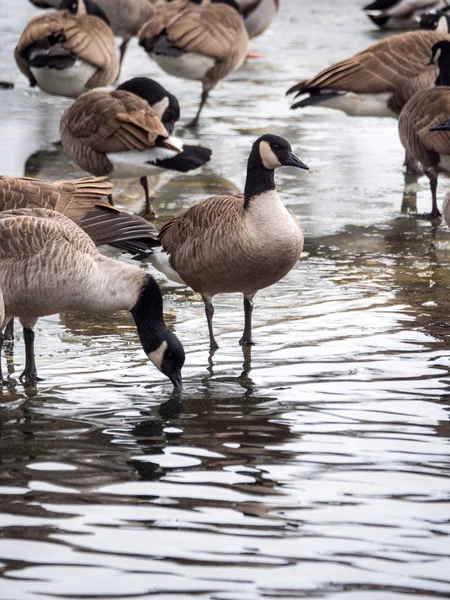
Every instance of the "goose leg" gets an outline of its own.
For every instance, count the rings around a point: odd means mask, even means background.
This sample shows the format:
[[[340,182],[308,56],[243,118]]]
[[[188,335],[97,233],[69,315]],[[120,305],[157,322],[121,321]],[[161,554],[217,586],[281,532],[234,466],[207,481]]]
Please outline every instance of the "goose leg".
[[[213,350],[217,349],[219,347],[214,337],[213,328],[213,323],[214,307],[211,301],[211,298],[206,296],[202,296],[203,301],[205,305],[205,312],[207,320],[210,340],[210,349]]]
[[[37,382],[42,380],[37,375],[35,360],[34,345],[35,335],[33,329],[25,327],[23,327],[26,359],[25,368],[20,377],[20,381],[26,386],[33,385]]]
[[[253,296],[249,297],[244,297],[244,308],[245,322],[243,335],[239,342],[240,344],[245,346],[254,345],[254,343],[252,340],[252,316],[254,304],[253,303]]]
[[[209,90],[205,89],[203,89],[200,104],[197,113],[194,119],[189,125],[189,127],[197,127],[199,123],[199,120],[201,112],[208,98],[209,94]]]
[[[121,68],[122,64],[124,57],[129,41],[129,39],[124,39],[121,45],[120,46],[120,66]]]
[[[428,177],[430,182],[430,186],[432,197],[432,210],[429,216],[431,219],[435,219],[441,217],[441,214],[438,208],[437,201],[437,189],[438,177],[437,170],[432,169],[425,171]]]
[[[6,327],[6,328],[4,332],[4,341],[6,341],[12,344],[14,343],[14,319],[11,319]]]
[[[3,346],[4,341],[5,337],[4,333],[0,331],[0,387],[3,383],[3,377],[1,363],[1,358]]]
[[[144,190],[145,198],[146,215],[153,216],[155,216],[155,212],[152,207],[150,197],[148,186],[148,181],[146,176],[140,178],[140,183]]]

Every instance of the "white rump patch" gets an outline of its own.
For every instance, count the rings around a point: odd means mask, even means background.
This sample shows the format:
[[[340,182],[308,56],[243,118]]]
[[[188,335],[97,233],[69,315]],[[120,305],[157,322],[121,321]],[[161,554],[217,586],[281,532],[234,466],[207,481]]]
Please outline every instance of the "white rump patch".
[[[81,60],[76,60],[75,64],[71,67],[66,69],[40,68],[31,67],[30,69],[37,82],[40,89],[50,94],[75,98],[87,91],[86,85],[90,78],[97,72],[97,68]]]
[[[275,154],[271,148],[269,143],[266,141],[262,141],[259,145],[259,151],[263,164],[266,169],[275,169],[282,166],[278,158]]]
[[[164,356],[165,350],[167,349],[168,345],[167,341],[163,341],[156,351],[154,351],[149,353],[148,356],[149,360],[154,364],[157,369],[161,370],[161,368]]]

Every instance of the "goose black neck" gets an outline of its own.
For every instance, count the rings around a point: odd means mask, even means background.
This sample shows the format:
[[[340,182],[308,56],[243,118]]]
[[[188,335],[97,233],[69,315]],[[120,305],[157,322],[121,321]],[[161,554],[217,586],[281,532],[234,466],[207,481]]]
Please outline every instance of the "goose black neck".
[[[263,165],[259,153],[252,151],[248,160],[247,173],[244,195],[244,208],[246,209],[250,206],[251,199],[259,195],[276,189],[274,174],[274,170],[267,169]]]
[[[158,349],[161,343],[162,336],[166,330],[163,315],[163,304],[162,295],[159,287],[155,280],[151,276],[147,275],[139,297],[136,304],[131,311],[144,352],[148,354]]]
[[[443,50],[438,60],[439,73],[435,83],[436,86],[450,86],[450,49],[444,52]]]

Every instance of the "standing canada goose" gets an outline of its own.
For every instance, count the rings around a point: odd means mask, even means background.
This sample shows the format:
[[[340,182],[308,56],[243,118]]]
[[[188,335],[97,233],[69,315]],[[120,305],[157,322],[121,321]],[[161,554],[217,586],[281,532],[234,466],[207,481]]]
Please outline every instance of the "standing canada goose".
[[[450,5],[447,7],[425,13],[421,15],[419,26],[421,29],[438,31],[440,33],[444,33],[448,34],[450,30],[450,17],[449,15]]]
[[[257,291],[274,284],[290,271],[300,256],[303,246],[303,237],[299,224],[278,198],[273,171],[280,166],[291,166],[305,169],[309,168],[293,154],[290,144],[283,138],[267,133],[254,142],[248,161],[246,182],[244,195],[213,197],[193,206],[164,225],[160,232],[161,252],[152,255],[151,260],[155,267],[175,281],[189,286],[201,295],[204,303],[209,332],[211,350],[218,347],[214,337],[212,319],[214,312],[212,298],[218,293],[242,293],[244,297],[245,328],[240,343],[244,345],[252,344],[252,334],[251,323],[254,297]]]
[[[450,41],[442,41],[432,46],[431,61],[438,60],[439,74],[434,87],[417,92],[408,102],[400,114],[399,123],[399,132],[401,141],[407,154],[420,163],[429,179],[432,196],[432,210],[429,218],[436,218],[440,216],[437,204],[437,193],[438,171],[443,170],[450,173],[450,135],[445,125],[440,123],[450,115]]]
[[[116,52],[113,33],[90,0],[79,0],[75,14],[67,10],[60,10],[40,15],[32,19],[25,28],[15,50],[15,59],[21,71],[28,79],[32,87],[37,85],[44,91],[51,94],[72,97],[76,97],[87,90],[97,87],[112,84],[119,74],[119,60]],[[64,7],[67,0],[63,0]]]
[[[139,43],[164,71],[172,75],[202,82],[203,88],[199,108],[191,126],[197,126],[200,114],[210,92],[220,80],[239,68],[245,61],[247,53],[248,37],[239,7],[234,0],[176,0],[159,9],[155,17],[143,26],[138,35]]]
[[[351,116],[397,117],[406,102],[417,90],[431,86],[438,71],[427,66],[433,45],[442,40],[450,40],[449,34],[433,31],[416,31],[401,34],[379,41],[361,52],[346,60],[336,63],[309,80],[301,81],[288,90],[287,94],[296,93],[296,97],[307,95],[304,99],[295,102],[291,107],[293,109],[310,105],[318,105],[343,111]]]
[[[90,91],[81,96],[65,111],[61,118],[60,129],[61,140],[65,151],[81,168],[95,175],[108,175],[113,178],[128,178],[139,177],[145,193],[146,211],[151,215],[152,211],[146,176],[164,170],[187,172],[198,168],[210,160],[211,150],[202,146],[184,145],[181,140],[169,136],[179,115],[179,107],[177,99],[157,83],[147,78],[136,78],[123,84],[114,90],[103,89]]]
[[[18,317],[23,326],[26,351],[26,364],[20,380],[30,385],[38,381],[34,353],[34,327],[39,317],[57,313],[78,311],[94,314],[111,313],[121,310],[129,310],[134,318],[141,343],[146,354],[156,367],[171,380],[175,388],[182,388],[181,371],[185,358],[183,347],[177,338],[164,324],[162,294],[154,279],[141,269],[101,255],[88,235],[64,215],[44,209],[19,209],[0,213],[0,287],[3,297],[3,321],[0,325],[0,333],[12,318]],[[0,334],[0,354],[4,336]]]
[[[372,22],[380,28],[388,30],[400,30],[417,29],[420,17],[422,13],[435,9],[440,9],[447,6],[446,0],[376,0],[363,8],[363,9]]]
[[[236,0],[244,17],[244,22],[248,35],[250,39],[261,35],[271,24],[278,14],[279,8],[279,0]]]
[[[94,0],[93,2],[105,15],[113,32],[116,36],[121,37],[123,41],[120,48],[120,64],[122,62],[127,46],[131,38],[137,34],[141,26],[154,16],[156,8],[165,4],[165,0]],[[61,0],[30,0],[37,8],[61,8]],[[76,7],[78,0],[72,0],[72,4]],[[70,11],[74,12],[75,8]]]

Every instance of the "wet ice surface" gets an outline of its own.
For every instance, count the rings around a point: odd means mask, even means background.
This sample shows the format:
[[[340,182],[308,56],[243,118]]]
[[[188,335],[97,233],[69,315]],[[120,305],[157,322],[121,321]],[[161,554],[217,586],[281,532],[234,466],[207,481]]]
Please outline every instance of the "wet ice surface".
[[[237,343],[244,323],[240,297],[217,297],[215,323],[220,349],[210,359],[202,301],[188,290],[164,283],[167,319],[187,347],[183,406],[170,400],[170,384],[146,361],[129,314],[90,318],[68,314],[42,319],[37,326],[37,358],[40,375],[46,378],[34,394],[13,383],[3,389],[0,431],[1,480],[0,597],[9,600],[40,598],[207,598],[225,600],[319,597],[355,600],[450,597],[448,413],[450,231],[401,214],[403,192],[402,153],[394,120],[353,119],[317,108],[291,112],[283,92],[297,80],[372,43],[378,37],[354,3],[304,0],[284,0],[279,20],[270,32],[250,45],[266,55],[230,77],[213,92],[197,135],[182,127],[194,115],[200,86],[164,75],[133,42],[123,68],[122,81],[134,75],[153,75],[181,98],[182,121],[178,134],[209,146],[215,151],[210,166],[195,176],[162,177],[156,184],[158,223],[205,197],[243,187],[249,145],[263,131],[285,135],[312,171],[281,170],[277,174],[279,193],[301,221],[306,239],[305,256],[281,283],[257,295],[254,317],[257,345],[245,357]],[[0,91],[1,173],[59,179],[83,174],[54,148],[60,113],[71,101],[30,90],[11,59],[22,26],[36,11],[24,1],[13,4],[0,0],[3,36],[0,51],[2,78],[16,83],[14,91]],[[121,182],[115,200],[133,212],[142,209],[142,194],[136,182]],[[17,379],[25,360],[20,334],[13,356],[7,357],[11,379]],[[419,211],[430,210],[428,184],[422,179],[416,193]],[[439,193],[441,199],[450,183],[442,177]]]

